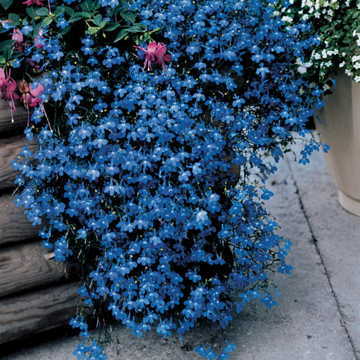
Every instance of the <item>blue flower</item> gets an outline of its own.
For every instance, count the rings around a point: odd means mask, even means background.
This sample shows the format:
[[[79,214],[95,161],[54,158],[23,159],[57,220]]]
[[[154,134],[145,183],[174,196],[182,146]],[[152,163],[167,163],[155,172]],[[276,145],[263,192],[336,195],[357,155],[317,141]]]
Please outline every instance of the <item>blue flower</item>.
[[[35,224],[42,221],[42,238],[46,247],[53,250],[58,261],[76,261],[82,270],[84,283],[79,291],[85,305],[96,313],[96,304],[102,304],[115,319],[139,334],[156,328],[160,335],[183,334],[205,319],[225,328],[232,319],[234,311],[241,311],[249,301],[260,300],[270,307],[275,303],[266,289],[270,269],[287,274],[291,268],[285,263],[289,245],[276,233],[277,227],[263,204],[274,194],[261,184],[278,169],[276,165],[296,135],[306,136],[306,123],[320,102],[321,93],[297,73],[295,65],[298,58],[305,58],[316,41],[306,37],[298,24],[286,27],[275,13],[272,2],[259,0],[208,0],[197,2],[186,0],[133,0],[128,6],[152,35],[160,37],[173,57],[166,69],[156,68],[144,72],[134,52],[101,36],[80,35],[81,47],[74,58],[68,57],[66,44],[55,35],[46,40],[44,48],[30,53],[48,71],[43,79],[46,89],[44,107],[59,118],[48,120],[55,125],[51,131],[43,112],[39,110],[32,114],[26,136],[36,140],[39,148],[31,153],[26,148],[14,166],[19,173],[17,182],[21,187],[17,202],[24,207],[29,218]],[[75,352],[79,359],[104,359],[103,351],[95,342],[79,346]],[[107,18],[116,13],[119,2],[100,0],[98,11]],[[306,162],[311,152],[319,149],[321,145],[311,140],[302,151],[302,162]],[[198,351],[209,358],[226,359],[230,348],[219,355],[204,347]],[[70,323],[87,337],[86,319],[77,317]],[[58,17],[58,26],[64,27],[68,18]],[[76,10],[80,1],[67,0]],[[233,293],[239,294],[239,300],[231,299]]]

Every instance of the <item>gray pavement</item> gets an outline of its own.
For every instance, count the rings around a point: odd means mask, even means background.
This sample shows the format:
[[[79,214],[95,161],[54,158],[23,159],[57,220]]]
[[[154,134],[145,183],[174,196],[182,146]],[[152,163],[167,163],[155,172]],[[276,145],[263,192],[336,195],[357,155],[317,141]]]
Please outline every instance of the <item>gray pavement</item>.
[[[126,329],[120,327],[113,330],[114,342],[107,347],[109,359],[134,360],[187,360],[199,358],[191,349],[199,343],[209,342],[219,347],[225,338],[238,345],[231,359],[238,360],[360,360],[360,277],[357,273],[360,269],[360,219],[345,212],[336,201],[336,189],[327,170],[323,154],[314,154],[310,165],[302,166],[289,159],[281,164],[281,169],[272,181],[272,187],[276,195],[269,202],[269,209],[282,225],[281,234],[293,241],[293,248],[287,261],[296,267],[292,276],[276,275],[276,282],[282,295],[279,299],[279,306],[267,311],[263,306],[254,304],[235,320],[231,328],[224,335],[204,327],[187,335],[185,351],[175,339],[161,340],[152,333],[141,339],[133,337]],[[62,337],[58,339],[35,344],[31,347],[22,348],[2,358],[6,360],[70,360],[74,358],[71,354],[78,341],[77,337]]]

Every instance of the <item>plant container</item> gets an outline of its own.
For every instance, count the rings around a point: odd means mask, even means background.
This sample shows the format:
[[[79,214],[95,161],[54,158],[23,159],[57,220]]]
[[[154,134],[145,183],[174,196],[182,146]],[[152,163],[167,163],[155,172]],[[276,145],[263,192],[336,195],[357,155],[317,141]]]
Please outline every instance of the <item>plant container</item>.
[[[325,105],[317,119],[317,128],[320,133],[321,140],[330,146],[330,151],[326,154],[326,158],[337,185],[338,189],[338,198],[340,203],[344,209],[353,214],[360,216],[360,84],[356,83],[349,77],[344,74],[340,74],[336,80],[336,87],[333,93],[325,98]]]

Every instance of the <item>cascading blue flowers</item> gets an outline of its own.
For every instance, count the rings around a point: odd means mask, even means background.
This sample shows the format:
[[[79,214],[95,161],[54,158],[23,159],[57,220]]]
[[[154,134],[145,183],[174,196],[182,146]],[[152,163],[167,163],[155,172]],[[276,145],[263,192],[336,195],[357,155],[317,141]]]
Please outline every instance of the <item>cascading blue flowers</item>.
[[[79,291],[85,310],[70,323],[88,337],[86,317],[95,308],[95,316],[105,320],[108,314],[140,335],[154,327],[160,335],[183,334],[204,319],[225,328],[232,320],[234,311],[240,312],[247,303],[256,299],[271,307],[275,303],[266,287],[270,267],[285,274],[292,268],[284,262],[290,245],[275,233],[278,227],[263,204],[273,194],[262,185],[267,177],[276,171],[276,163],[293,140],[293,133],[306,134],[305,126],[314,109],[320,106],[320,91],[299,77],[295,60],[304,58],[317,40],[306,36],[307,24],[285,25],[275,13],[274,1],[252,0],[202,1],[178,0],[134,0],[129,4],[149,30],[162,29],[160,40],[165,44],[172,60],[164,69],[155,66],[152,72],[143,70],[143,60],[132,50],[102,44],[95,36],[84,37],[77,59],[62,63],[64,52],[58,39],[47,39],[43,48],[34,50],[33,61],[51,63],[51,70],[40,80],[46,89],[44,106],[60,106],[65,122],[49,129],[41,108],[34,112],[31,125],[26,131],[28,138],[36,140],[39,149],[32,153],[26,147],[14,167],[20,172],[16,183],[23,189],[17,200],[33,223],[42,225],[41,235],[45,246],[54,251],[56,260],[80,263],[84,282]],[[76,352],[78,358],[105,359],[98,344],[80,345]],[[118,1],[100,1],[102,6],[115,7]],[[304,151],[304,162],[310,150],[320,146],[312,143]]]

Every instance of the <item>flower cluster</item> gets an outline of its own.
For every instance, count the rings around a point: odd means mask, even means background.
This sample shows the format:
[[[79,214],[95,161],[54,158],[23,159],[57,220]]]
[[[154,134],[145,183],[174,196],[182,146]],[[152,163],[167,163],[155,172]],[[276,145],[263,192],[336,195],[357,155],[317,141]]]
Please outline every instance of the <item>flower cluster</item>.
[[[163,69],[165,69],[165,62],[167,62],[171,61],[171,56],[168,54],[166,54],[167,50],[167,48],[165,44],[158,43],[154,41],[149,44],[145,50],[143,47],[138,46],[134,47],[144,53],[145,60],[144,65],[144,69],[151,70],[152,70],[152,63],[157,63],[157,64],[162,66]]]
[[[5,100],[8,102],[11,115],[16,111],[15,101],[20,99],[24,105],[27,109],[36,107],[42,102],[40,97],[44,91],[44,87],[40,84],[35,87],[33,87],[24,80],[20,80],[19,84],[11,77],[10,72],[7,75],[3,68],[0,68],[0,98]]]
[[[0,68],[0,98],[1,98],[9,102],[9,107],[12,113],[13,112],[15,111],[15,100],[18,99],[18,95],[16,93],[16,86],[17,88],[16,81],[11,77],[10,73],[6,74],[5,70],[2,68]]]
[[[328,88],[330,80],[340,71],[344,72],[356,82],[360,82],[360,3],[356,0],[346,0],[342,1],[334,0],[290,0],[292,5],[283,10],[284,20],[290,23],[299,21],[300,18],[313,24],[313,31],[320,37],[321,42],[312,52],[311,57],[305,65],[306,70],[303,71],[309,73],[309,77],[313,77],[316,82]],[[303,63],[300,69],[304,69]]]
[[[56,18],[49,23],[47,10],[42,10],[43,17],[33,36],[42,37],[41,46],[29,46],[21,64],[42,70],[39,88],[32,89],[22,84],[25,96],[36,96],[35,91],[42,91],[43,106],[34,108],[26,136],[39,144],[34,153],[25,147],[14,166],[19,172],[16,182],[22,190],[17,199],[34,225],[41,225],[40,235],[45,247],[54,251],[56,260],[73,262],[79,265],[83,286],[78,290],[85,308],[70,324],[88,337],[87,315],[95,314],[101,324],[111,317],[130,328],[138,335],[155,328],[160,335],[183,334],[205,319],[224,328],[230,323],[235,311],[240,312],[248,302],[258,300],[271,307],[275,303],[268,288],[269,270],[287,273],[292,269],[285,260],[290,245],[276,233],[278,226],[263,204],[273,195],[264,185],[267,177],[276,171],[276,165],[294,138],[294,132],[305,136],[307,120],[320,105],[322,92],[299,75],[297,60],[305,61],[307,54],[319,41],[307,35],[310,26],[302,22],[288,26],[275,12],[276,0],[201,0],[132,0],[125,8],[116,1],[51,1]],[[81,346],[75,351],[78,358],[104,359],[104,354],[96,343]],[[66,24],[78,23],[77,16],[87,17],[77,29],[82,31],[79,41],[66,31]],[[39,21],[35,18],[35,23],[22,19],[20,30],[23,35]],[[311,143],[303,151],[303,162],[319,144]],[[213,353],[201,347],[199,353],[214,359]],[[117,18],[124,18],[123,28],[119,29]],[[74,9],[82,9],[81,16]]]

